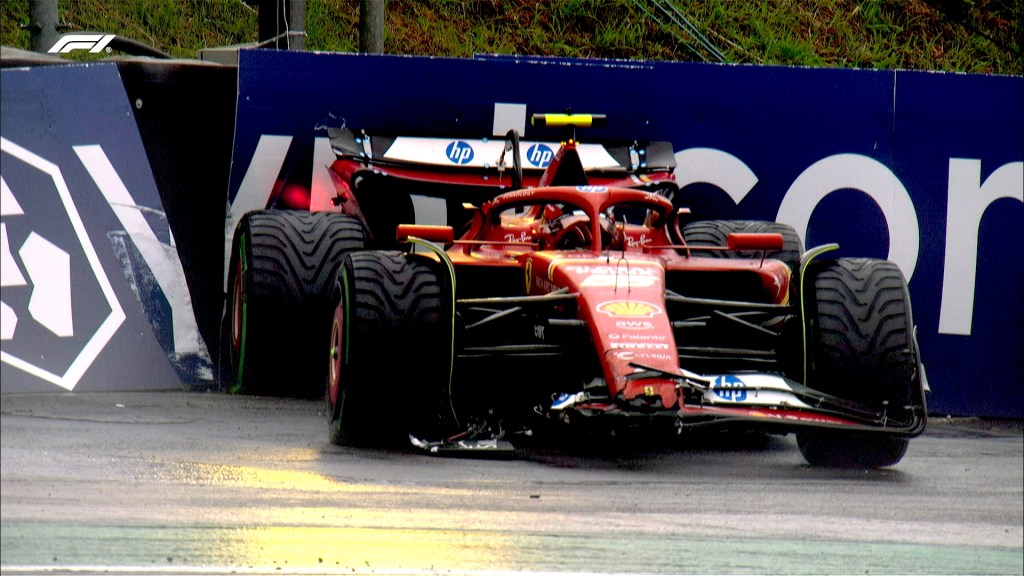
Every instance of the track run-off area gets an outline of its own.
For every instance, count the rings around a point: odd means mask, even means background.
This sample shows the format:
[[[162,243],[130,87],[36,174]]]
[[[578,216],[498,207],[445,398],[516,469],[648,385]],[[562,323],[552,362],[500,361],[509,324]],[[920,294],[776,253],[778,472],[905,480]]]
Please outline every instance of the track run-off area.
[[[192,392],[123,392],[113,393],[4,394],[2,404],[2,469],[0,473],[0,570],[5,574],[483,574],[499,573],[702,574],[1024,574],[1024,433],[1020,422],[934,418],[897,467],[874,471],[816,469],[804,464],[793,437],[730,433],[685,435],[669,446],[644,446],[610,452],[584,447],[533,447],[504,459],[440,458],[417,452],[342,448],[329,444],[323,402]],[[380,418],[388,418],[388,399],[381,397]]]

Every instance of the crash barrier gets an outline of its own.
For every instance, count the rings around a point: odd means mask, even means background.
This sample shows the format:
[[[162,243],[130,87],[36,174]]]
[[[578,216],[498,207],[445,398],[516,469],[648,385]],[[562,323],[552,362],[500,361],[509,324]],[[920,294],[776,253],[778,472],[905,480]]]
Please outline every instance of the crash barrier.
[[[795,226],[808,246],[838,241],[844,256],[880,257],[895,260],[909,280],[920,344],[931,387],[930,410],[938,414],[1024,418],[1022,274],[1022,78],[897,71],[876,71],[500,57],[456,59],[252,51],[240,53],[236,123],[229,171],[208,164],[208,177],[187,169],[226,155],[216,144],[222,131],[179,108],[144,119],[145,102],[134,110],[170,224],[202,338],[215,361],[225,276],[224,263],[232,225],[245,210],[263,207],[273,187],[288,182],[313,189],[314,196],[329,193],[325,166],[333,157],[324,129],[341,125],[380,133],[448,135],[459,153],[472,154],[470,140],[499,134],[510,124],[521,128],[527,141],[559,137],[527,125],[526,114],[567,110],[608,114],[608,124],[579,133],[581,139],[621,138],[672,141],[681,191],[675,203],[691,207],[697,217],[778,220]],[[415,199],[418,223],[446,223],[455,208],[436,198]],[[12,226],[4,257],[17,261],[28,233]],[[6,360],[23,331],[4,341],[4,390],[9,391],[8,376],[20,370]],[[4,137],[18,142],[8,116],[9,71],[4,70]],[[140,362],[120,355],[121,381],[133,381]],[[115,283],[128,276],[116,259],[103,254],[104,263]],[[32,318],[26,296],[10,305],[19,318]],[[539,147],[523,160],[541,166],[551,157]],[[192,192],[175,179],[208,179]],[[134,88],[160,94],[160,82],[142,82]],[[225,221],[223,188],[214,189],[220,178],[226,182],[228,209]],[[110,344],[97,357],[119,354],[120,346]],[[119,105],[134,102],[122,96],[101,101]],[[66,152],[58,166],[82,161]],[[91,386],[92,367],[82,377],[80,386]],[[5,147],[3,176],[7,182],[9,155]],[[4,225],[17,217],[8,214],[5,188]],[[94,135],[71,143],[98,141]],[[176,132],[173,144],[162,139]],[[5,271],[4,303],[9,290]]]
[[[235,104],[235,70],[189,63],[134,60],[88,65],[52,65],[54,60],[5,50],[2,77],[2,249],[2,392],[206,388],[215,386],[215,365],[205,344],[219,335],[199,330],[220,314],[223,299],[216,284],[204,280],[220,276],[219,251]]]

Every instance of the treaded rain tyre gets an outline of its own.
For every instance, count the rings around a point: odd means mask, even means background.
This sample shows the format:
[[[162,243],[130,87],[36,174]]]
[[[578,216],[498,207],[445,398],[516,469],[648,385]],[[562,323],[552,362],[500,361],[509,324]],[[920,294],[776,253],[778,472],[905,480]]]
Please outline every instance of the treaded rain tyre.
[[[228,332],[233,392],[264,395],[316,398],[322,394],[326,363],[325,343],[328,334],[332,294],[341,257],[349,251],[364,249],[366,243],[365,232],[360,222],[350,216],[334,213],[314,213],[298,211],[267,210],[247,214],[239,223],[235,237],[229,280]]]
[[[765,257],[779,260],[787,264],[792,271],[798,270],[800,256],[803,252],[803,244],[793,226],[776,222],[737,220],[709,220],[689,223],[683,227],[683,238],[688,245],[725,247],[728,243],[728,234],[733,233],[777,233],[783,236],[783,249],[779,251],[766,252]],[[719,258],[761,258],[761,251],[707,251],[699,254],[703,256]]]
[[[837,433],[797,433],[797,443],[802,455],[809,464],[820,467],[860,469],[870,469],[892,466],[900,462],[908,450],[909,439],[880,434]]]
[[[895,422],[907,420],[916,397],[915,388],[920,386],[917,372],[918,360],[908,288],[902,273],[893,262],[864,258],[846,258],[811,263],[806,276],[807,319],[809,324],[807,385],[820,391],[855,402],[884,414]],[[806,460],[814,466],[857,468],[875,468],[895,465],[906,454],[908,438],[885,433],[816,432],[797,433],[798,445]]]
[[[451,413],[449,394],[452,357],[452,296],[450,284],[436,272],[438,264],[423,257],[396,252],[371,251],[346,255],[339,268],[334,296],[335,306],[331,330],[330,357],[326,396],[330,441],[337,445],[394,447],[408,444],[408,434],[429,437],[443,430]]]

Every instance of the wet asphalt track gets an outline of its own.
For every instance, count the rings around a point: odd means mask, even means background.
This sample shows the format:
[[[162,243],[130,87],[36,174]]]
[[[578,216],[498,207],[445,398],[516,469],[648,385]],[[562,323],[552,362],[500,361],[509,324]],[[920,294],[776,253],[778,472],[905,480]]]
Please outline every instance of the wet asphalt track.
[[[692,438],[691,447],[610,455],[579,454],[547,449],[524,452],[509,460],[442,459],[420,454],[344,449],[328,444],[325,419],[319,402],[226,396],[209,392],[2,395],[2,469],[0,473],[0,571],[4,574],[407,574],[441,573],[846,574],[1023,574],[1024,562],[1024,436],[1020,423],[935,420],[896,468],[879,471],[832,471],[808,468],[803,462],[792,437],[718,435]]]

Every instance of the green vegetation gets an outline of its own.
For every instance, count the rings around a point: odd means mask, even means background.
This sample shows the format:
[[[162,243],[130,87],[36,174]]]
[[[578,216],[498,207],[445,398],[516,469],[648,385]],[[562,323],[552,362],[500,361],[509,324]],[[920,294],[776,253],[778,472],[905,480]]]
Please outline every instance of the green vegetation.
[[[828,67],[943,70],[975,73],[1024,74],[1021,44],[1024,3],[1018,0],[556,0],[389,0],[386,5],[385,49],[386,53],[462,57],[485,53],[666,60],[700,61]],[[257,9],[241,0],[58,0],[61,21],[72,31],[83,30],[112,33],[143,42],[180,58],[196,58],[200,48],[257,41]],[[305,0],[308,50],[354,52],[359,50],[359,0]],[[2,45],[28,49],[30,35],[20,27],[28,23],[29,0],[6,0],[0,3]]]

